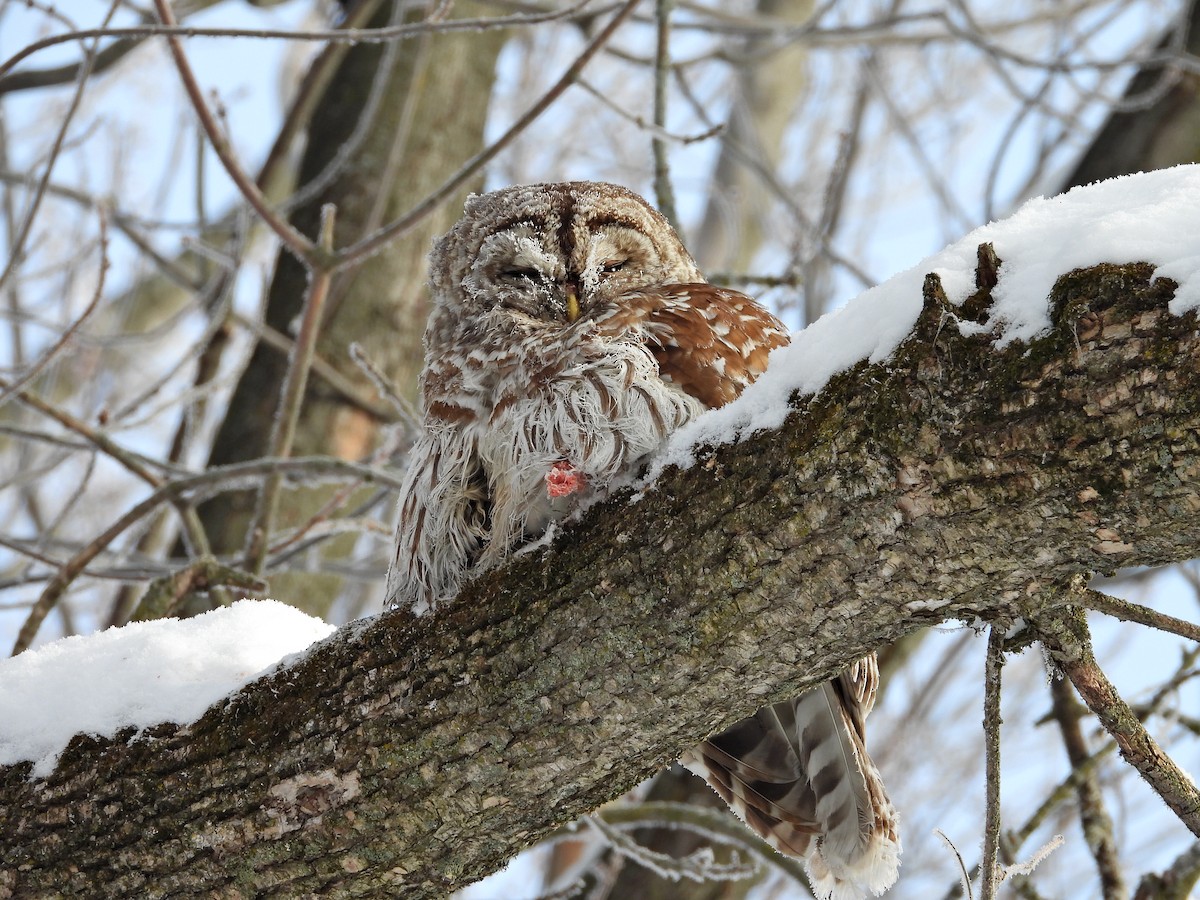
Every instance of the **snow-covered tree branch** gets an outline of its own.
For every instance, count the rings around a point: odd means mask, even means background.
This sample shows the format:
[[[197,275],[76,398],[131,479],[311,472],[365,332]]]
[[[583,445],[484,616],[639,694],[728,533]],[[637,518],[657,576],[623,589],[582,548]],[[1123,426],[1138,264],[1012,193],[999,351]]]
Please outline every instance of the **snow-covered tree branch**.
[[[783,426],[696,453],[695,465],[665,470],[635,503],[626,492],[595,507],[554,541],[470,585],[444,615],[419,619],[398,611],[347,627],[185,727],[161,726],[133,739],[76,739],[46,779],[29,781],[29,765],[6,768],[0,798],[4,827],[2,890],[18,896],[51,890],[100,896],[191,896],[273,890],[346,896],[401,889],[405,897],[440,896],[497,868],[528,843],[618,795],[676,757],[682,749],[764,704],[819,682],[865,652],[927,625],[956,620],[1000,623],[1019,644],[1059,610],[1078,602],[1077,579],[1127,566],[1161,564],[1200,556],[1200,334],[1195,313],[1169,310],[1177,285],[1145,263],[1105,264],[1062,274],[1050,296],[1051,329],[1027,342],[994,343],[1007,324],[994,318],[995,255],[981,247],[978,290],[952,304],[937,275],[926,276],[916,325],[890,357],[843,370],[816,397],[796,394]],[[1001,259],[1002,276],[1020,275]]]

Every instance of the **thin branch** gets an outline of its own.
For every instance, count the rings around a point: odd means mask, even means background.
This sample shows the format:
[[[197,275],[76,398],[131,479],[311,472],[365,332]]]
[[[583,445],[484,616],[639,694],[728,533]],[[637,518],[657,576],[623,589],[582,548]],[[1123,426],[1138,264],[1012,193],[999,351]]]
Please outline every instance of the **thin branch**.
[[[1004,627],[992,623],[989,633],[985,671],[985,693],[983,714],[986,790],[985,829],[981,870],[981,900],[995,900],[1001,879],[999,864],[1000,818],[1000,744],[1002,668],[1004,664]]]
[[[102,207],[99,210],[99,235],[100,263],[95,287],[90,300],[79,316],[64,329],[52,345],[45,350],[38,359],[26,368],[22,375],[13,382],[0,385],[0,406],[7,402],[17,392],[32,380],[69,345],[78,330],[96,309],[103,294],[107,272],[109,267],[108,248],[107,217]]]
[[[936,162],[931,158],[927,150],[927,141],[916,133],[910,120],[894,98],[886,80],[876,53],[869,52],[863,62],[863,70],[869,77],[875,91],[883,103],[890,121],[909,150],[913,160],[947,216],[953,220],[955,228],[961,228],[964,232],[977,224],[974,217],[966,213],[948,183],[944,169],[944,161]],[[895,85],[902,91],[902,85]]]
[[[1014,888],[1018,893],[1036,900],[1039,896],[1027,878],[1051,853],[1063,845],[1064,839],[1061,834],[1056,834],[1036,851],[1030,859],[1022,862],[1012,862],[1004,867],[1000,880],[1004,881],[1015,876],[1022,877],[1022,881],[1014,883]]]
[[[1124,759],[1135,768],[1193,834],[1200,836],[1200,791],[1188,775],[1169,757],[1149,734],[1135,713],[1119,695],[1097,664],[1092,651],[1090,635],[1081,611],[1061,610],[1038,620],[1036,626],[1052,657],[1071,681],[1084,701],[1114,738]]]
[[[167,37],[168,46],[192,106],[219,159],[242,195],[263,220],[298,258],[310,268],[318,266],[317,252],[314,245],[271,207],[259,187],[246,173],[239,162],[227,137],[222,131],[206,101],[185,54],[178,36],[170,33]],[[155,0],[155,5],[164,24],[173,27],[176,23],[168,0]]]
[[[1200,642],[1200,625],[1159,612],[1139,604],[1128,601],[1091,589],[1086,589],[1080,593],[1080,601],[1086,608],[1098,611],[1125,621],[1133,622],[1178,635],[1192,641]]]
[[[39,180],[16,237],[11,242],[9,260],[0,274],[0,288],[2,288],[24,260],[24,249],[46,191],[56,162],[63,148],[68,131],[82,100],[85,87],[95,60],[95,40],[85,51],[85,56],[77,77],[74,91],[69,105],[57,132],[48,157],[43,175]],[[108,22],[120,6],[119,0],[113,0],[103,21]]]
[[[314,354],[312,362],[312,373],[320,379],[343,400],[382,422],[388,422],[398,417],[402,419],[411,411],[411,405],[407,413],[400,413],[391,394],[379,391],[388,402],[384,403],[371,396],[365,388],[340,371],[322,355]],[[266,323],[233,311],[230,317],[232,322],[250,332],[255,338],[285,356],[292,354],[295,350],[296,342],[292,337],[277,330]],[[350,356],[355,362],[353,348],[351,344]]]
[[[667,115],[668,83],[670,72],[670,18],[675,0],[656,0],[655,14],[657,26],[657,35],[654,74],[654,126],[660,131],[665,131]],[[657,207],[676,231],[680,231],[673,190],[670,179],[667,144],[658,134],[652,135],[651,144],[654,163],[654,187]]]
[[[962,854],[948,836],[940,829],[934,829],[934,834],[941,839],[954,855],[957,861],[959,869],[959,883],[957,887],[960,892],[957,896],[966,896],[967,900],[973,900],[972,876],[977,872],[978,866],[968,872]]]
[[[782,855],[735,819],[727,811],[671,801],[648,801],[631,804],[624,803],[605,806],[593,813],[592,817],[615,827],[626,828],[642,827],[687,829],[712,840],[742,849],[755,855],[760,862],[780,871],[796,882],[808,886],[808,877],[799,859]]]
[[[306,73],[290,110],[263,166],[262,173],[266,173],[286,159],[292,142],[301,129],[308,123],[326,89],[349,49],[349,44],[331,43],[323,51]],[[388,90],[387,78],[373,78],[370,84],[367,97],[357,117],[353,131],[339,146],[333,156],[322,169],[280,203],[280,210],[289,211],[307,203],[328,187],[358,151],[377,120],[377,111]],[[387,45],[376,71],[391,71],[395,54],[400,53],[401,43]],[[356,22],[368,22],[381,0],[373,0],[355,7],[354,13]],[[400,19],[403,15],[403,4],[395,4],[392,16]],[[349,21],[343,24],[347,29],[355,23]],[[258,183],[264,184],[261,172]]]
[[[297,340],[285,377],[269,443],[269,454],[281,459],[290,457],[309,375],[331,281],[331,272],[325,268],[311,273],[308,293],[305,299]],[[256,575],[261,575],[267,552],[267,544],[277,511],[282,473],[271,472],[262,487],[254,520],[248,531],[248,543],[245,556],[245,567]],[[331,254],[336,210],[332,204],[325,204],[321,210],[319,248],[324,254]]]
[[[242,463],[216,467],[201,473],[178,478],[162,484],[115,521],[63,565],[32,606],[14,645],[13,656],[28,648],[45,618],[75,579],[84,571],[85,567],[126,530],[165,502],[176,502],[193,499],[192,494],[203,488],[207,492],[243,488],[247,479],[269,473],[350,476],[369,483],[384,483],[398,490],[403,482],[393,473],[330,457],[306,457],[290,459],[264,458]]]
[[[163,479],[150,470],[151,466],[166,468],[162,463],[121,446],[102,432],[92,428],[84,422],[28,390],[17,389],[16,394],[26,404],[53,419],[65,428],[77,434],[123,466],[127,470],[152,486],[160,485]],[[10,383],[6,379],[0,378],[0,389],[7,389]]]
[[[783,275],[757,275],[753,274],[723,271],[717,271],[707,276],[709,282],[720,286],[751,285],[764,288],[775,288],[782,287],[795,288],[804,285],[804,278],[802,273],[794,272]]]
[[[70,414],[26,390],[17,388],[15,393],[23,402],[59,422],[62,426],[86,439],[89,443],[118,462],[129,471],[153,487],[161,487],[164,478],[150,470],[149,465],[160,466],[160,463],[129,450]],[[210,545],[202,523],[192,505],[176,502],[175,505],[194,550],[202,555],[211,553]],[[5,379],[0,378],[0,389],[7,389],[9,385]]]
[[[1132,900],[1189,900],[1192,896],[1192,889],[1200,880],[1200,842],[1196,842],[1180,855],[1162,875],[1148,873],[1141,879]]]
[[[575,83],[601,103],[622,118],[661,140],[686,145],[709,140],[723,133],[726,129],[725,123],[718,123],[693,134],[676,134],[645,120],[642,116],[634,114],[583,78],[578,78]]]
[[[588,816],[584,820],[596,830],[617,854],[636,863],[652,872],[658,877],[677,882],[684,878],[701,884],[710,881],[734,881],[754,878],[759,872],[756,862],[744,863],[734,851],[731,862],[724,864],[716,863],[712,856],[711,848],[703,847],[690,855],[680,858],[652,850],[598,817]]]
[[[188,594],[200,590],[206,590],[219,585],[245,588],[261,592],[267,589],[266,583],[246,572],[220,564],[217,560],[211,557],[200,557],[176,572],[156,580],[148,586],[130,621],[147,621],[170,616]]]
[[[18,91],[56,86],[73,82],[84,70],[87,62],[80,62],[46,69],[18,72],[0,78],[0,95]],[[126,38],[111,43],[95,54],[90,71],[94,74],[102,72],[114,65],[143,42],[141,38]]]
[[[852,260],[837,251],[823,236],[816,232],[814,222],[797,201],[793,192],[788,189],[756,153],[743,145],[727,132],[723,138],[723,147],[727,148],[731,155],[753,172],[760,180],[764,188],[782,204],[806,233],[815,234],[823,252],[827,254],[832,262],[846,270],[866,288],[878,283]],[[711,127],[714,123],[688,83],[678,64],[674,69],[680,92],[702,123]]]
[[[308,546],[315,543],[314,539],[349,530],[360,531],[382,528],[382,533],[389,534],[391,529],[374,520],[359,521],[352,518],[366,512],[376,501],[370,500],[349,517],[344,516],[335,522],[328,522],[334,511],[344,503],[359,489],[359,485],[351,483],[336,490],[317,512],[270,547],[268,564],[276,565],[286,559],[302,540]],[[387,381],[357,344],[351,344],[350,356],[375,383],[383,396],[389,396]],[[372,451],[369,461],[370,465],[385,465],[396,453],[396,434],[387,439]],[[416,412],[405,406],[404,401],[396,406],[401,413],[405,443],[409,443],[417,425]]]
[[[1112,820],[1103,804],[1103,800],[1093,767],[1074,781],[1079,805],[1080,822],[1086,842],[1096,863],[1104,900],[1117,900],[1126,896],[1126,887],[1118,855]],[[1051,673],[1050,689],[1053,706],[1053,715],[1058,723],[1067,755],[1074,772],[1082,772],[1084,764],[1091,758],[1079,721],[1081,708],[1067,682]]]
[[[352,342],[348,348],[349,357],[372,384],[378,394],[389,405],[392,416],[385,412],[378,413],[378,417],[384,421],[394,416],[408,429],[414,431],[419,427],[420,416],[411,402],[397,392],[391,380],[358,342]],[[373,411],[377,408],[387,409],[375,402],[369,409]]]
[[[351,44],[388,42],[431,32],[475,32],[570,19],[595,13],[582,13],[593,0],[583,0],[567,9],[502,17],[448,20],[444,22],[411,24],[373,29],[327,29],[307,30],[223,28],[181,26],[172,18],[160,26],[137,26],[112,28],[80,29],[42,39],[30,44],[0,65],[0,77],[6,76],[16,65],[40,51],[60,44],[107,37],[143,39],[150,37],[166,37],[170,39],[206,37],[221,38],[280,39],[292,41],[313,41]]]
[[[1117,747],[1115,742],[1110,741],[1079,763],[1068,775],[1046,798],[1017,831],[1006,833],[1007,842],[1014,854],[1049,817],[1052,812],[1068,800],[1082,781],[1092,775],[1101,762],[1108,758]],[[1143,721],[1159,711],[1165,702],[1192,673],[1192,667],[1200,654],[1200,645],[1185,654],[1174,675],[1156,690],[1155,694],[1137,713]]]

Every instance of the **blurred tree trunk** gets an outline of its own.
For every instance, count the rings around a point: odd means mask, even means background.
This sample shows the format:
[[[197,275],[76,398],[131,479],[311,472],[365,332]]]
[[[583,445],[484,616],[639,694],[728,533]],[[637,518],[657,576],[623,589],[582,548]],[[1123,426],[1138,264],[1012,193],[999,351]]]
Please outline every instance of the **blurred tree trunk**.
[[[734,98],[710,190],[709,202],[692,249],[705,270],[748,271],[769,230],[765,225],[777,204],[763,181],[762,175],[745,157],[749,152],[770,172],[779,172],[784,148],[784,137],[807,86],[806,47],[799,42],[775,51],[761,61],[748,62],[736,69]],[[757,0],[756,13],[798,26],[812,16],[812,0]],[[764,49],[765,39],[750,39],[744,50],[748,57]]]
[[[347,53],[314,113],[298,181],[302,187],[322,174],[347,144],[353,148],[320,190],[295,209],[290,219],[305,235],[315,235],[322,205],[337,206],[335,246],[350,244],[401,214],[446,180],[481,144],[496,58],[505,37],[501,30],[472,34],[427,35],[402,43],[358,45]],[[389,247],[335,279],[317,352],[370,397],[374,389],[349,358],[347,346],[358,341],[404,395],[412,397],[422,360],[421,337],[426,316],[425,259],[431,240],[457,217],[465,191]],[[241,378],[213,447],[210,464],[220,465],[261,457],[267,452],[273,418],[288,360],[282,351],[260,341]],[[381,421],[361,404],[317,378],[311,379],[298,427],[294,452],[360,459],[376,444]],[[200,507],[216,553],[238,553],[257,499],[252,491],[220,496]],[[288,335],[305,297],[306,273],[293,256],[283,250],[278,259],[267,302],[266,325]],[[314,615],[324,615],[339,591],[339,576],[282,573],[272,579],[272,592]],[[285,492],[277,527],[288,528],[302,523],[329,499],[328,489]],[[321,550],[326,557],[348,553],[353,536],[328,542]],[[393,5],[384,3],[371,25],[384,26],[393,18]],[[479,14],[479,4],[459,2],[453,12],[460,17]],[[376,112],[372,122],[359,122],[372,107]]]
[[[1200,161],[1200,74],[1180,68],[1170,73],[1162,63],[1153,63],[1142,67],[1131,80],[1122,98],[1130,102],[1132,109],[1114,111],[1063,184],[1063,189],[1140,171],[1147,171]],[[1187,21],[1179,26],[1186,29],[1183,50],[1193,58],[1200,54],[1200,7],[1192,4]],[[1170,49],[1174,29],[1158,45],[1157,50],[1162,52]],[[1163,78],[1174,79],[1155,99],[1154,93]],[[1136,102],[1141,96],[1153,99],[1149,104]]]

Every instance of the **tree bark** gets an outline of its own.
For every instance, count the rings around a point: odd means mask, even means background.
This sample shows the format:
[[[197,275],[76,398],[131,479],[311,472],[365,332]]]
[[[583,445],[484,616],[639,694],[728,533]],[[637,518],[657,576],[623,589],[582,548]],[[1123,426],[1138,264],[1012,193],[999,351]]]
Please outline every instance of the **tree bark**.
[[[438,617],[416,618],[401,610],[346,627],[298,661],[255,682],[187,727],[161,726],[145,736],[74,740],[51,777],[31,783],[27,764],[0,772],[0,895],[174,896],[441,896],[483,876],[547,832],[619,795],[710,733],[828,678],[867,651],[922,627],[950,620],[1013,623],[1065,604],[1071,579],[1130,565],[1156,565],[1200,556],[1200,329],[1195,312],[1176,318],[1165,308],[1175,286],[1143,263],[1069,272],[1051,297],[1054,330],[1030,344],[995,350],[986,333],[964,338],[944,319],[945,301],[936,277],[927,278],[922,316],[891,360],[842,372],[816,397],[797,397],[785,426],[706,453],[690,470],[668,470],[636,504],[621,494],[597,506],[551,544],[475,581]],[[956,312],[979,316],[989,301],[983,290]]]

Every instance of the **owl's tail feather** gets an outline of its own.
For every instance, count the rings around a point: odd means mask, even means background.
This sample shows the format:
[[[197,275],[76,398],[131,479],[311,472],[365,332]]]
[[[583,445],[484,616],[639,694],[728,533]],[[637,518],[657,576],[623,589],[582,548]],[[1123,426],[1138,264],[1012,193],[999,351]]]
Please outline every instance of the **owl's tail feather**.
[[[831,681],[790,701],[771,705],[686,753],[682,761],[689,769],[703,777],[749,827],[780,852],[805,859],[813,889],[820,900],[859,900],[869,893],[877,895],[888,889],[897,879],[900,853],[896,814],[887,797],[879,773],[867,755],[861,732],[863,711],[841,681]]]

